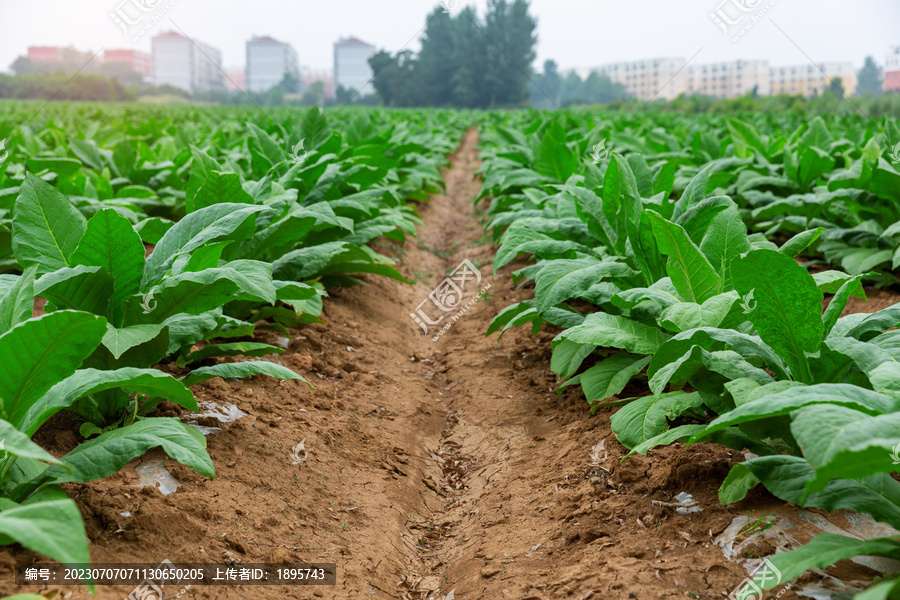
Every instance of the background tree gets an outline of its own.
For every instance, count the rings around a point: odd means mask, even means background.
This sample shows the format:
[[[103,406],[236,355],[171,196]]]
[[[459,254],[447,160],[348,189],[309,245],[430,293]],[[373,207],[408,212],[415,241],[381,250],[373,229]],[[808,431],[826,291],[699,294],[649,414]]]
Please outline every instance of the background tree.
[[[858,96],[867,96],[876,97],[882,95],[882,84],[883,80],[882,73],[882,68],[878,66],[873,57],[867,56],[863,68],[858,72],[856,94]]]
[[[829,86],[827,91],[834,95],[837,99],[843,99],[845,94],[845,90],[841,79],[836,77],[830,81]]]

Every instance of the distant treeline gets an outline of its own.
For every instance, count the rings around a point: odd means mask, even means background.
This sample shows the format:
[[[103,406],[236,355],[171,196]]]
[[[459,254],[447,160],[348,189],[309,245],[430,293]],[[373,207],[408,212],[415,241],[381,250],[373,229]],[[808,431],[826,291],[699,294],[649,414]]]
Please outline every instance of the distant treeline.
[[[126,88],[119,80],[92,74],[82,74],[75,77],[64,73],[21,75],[15,76],[0,74],[0,98],[25,99],[107,101],[124,101],[137,100],[138,94],[134,88]]]

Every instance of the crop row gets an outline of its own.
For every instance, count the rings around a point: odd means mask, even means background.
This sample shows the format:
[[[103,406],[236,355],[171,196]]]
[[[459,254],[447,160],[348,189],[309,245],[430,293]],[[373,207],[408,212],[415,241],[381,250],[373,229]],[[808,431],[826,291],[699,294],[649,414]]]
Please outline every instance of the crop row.
[[[0,324],[0,544],[17,543],[63,563],[89,563],[88,542],[79,510],[59,484],[92,481],[116,472],[134,458],[155,447],[204,476],[215,476],[202,433],[177,419],[151,416],[165,400],[193,412],[199,408],[190,387],[213,377],[237,378],[258,375],[305,381],[293,371],[268,360],[244,360],[283,352],[283,348],[253,341],[255,330],[268,329],[290,336],[288,327],[318,321],[326,288],[355,285],[374,275],[405,281],[392,262],[366,245],[378,236],[401,242],[420,222],[407,200],[425,200],[442,186],[439,170],[462,135],[458,116],[431,112],[404,115],[380,112],[335,114],[330,122],[317,107],[302,115],[288,110],[268,115],[249,110],[147,109],[50,106],[33,118],[31,106],[3,105],[0,118],[0,230]],[[31,440],[39,428],[60,411],[69,412],[82,441],[59,459]],[[36,310],[35,297],[47,300]]]
[[[754,456],[733,466],[718,493],[723,504],[742,500],[756,485],[797,506],[857,510],[900,530],[900,483],[892,477],[900,431],[900,317],[900,303],[875,313],[841,316],[851,296],[865,299],[864,283],[895,283],[892,271],[900,262],[900,155],[900,126],[890,118],[879,122],[850,117],[804,122],[788,117],[753,117],[749,120],[663,115],[622,116],[614,120],[586,113],[554,115],[535,113],[495,117],[481,131],[484,184],[479,198],[491,198],[485,222],[500,243],[494,271],[525,254],[534,258],[513,276],[534,285],[534,298],[505,308],[493,321],[487,335],[530,323],[535,334],[545,322],[562,330],[552,342],[552,369],[562,379],[560,390],[579,385],[593,407],[620,406],[609,419],[615,436],[633,454],[676,442],[712,441]],[[807,571],[862,554],[900,558],[900,537],[866,540],[823,533],[801,549],[769,558],[782,575],[779,581],[758,581],[769,589]],[[900,578],[887,578],[856,598],[889,598],[900,591]],[[801,254],[845,268],[811,271],[797,259]],[[630,382],[649,390],[648,394],[623,398]]]

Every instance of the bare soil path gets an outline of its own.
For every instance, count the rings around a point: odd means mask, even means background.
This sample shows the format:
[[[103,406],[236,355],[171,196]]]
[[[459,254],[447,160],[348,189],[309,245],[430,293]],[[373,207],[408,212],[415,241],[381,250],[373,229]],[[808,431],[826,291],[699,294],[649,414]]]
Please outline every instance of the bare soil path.
[[[378,250],[402,254],[401,269],[414,286],[381,279],[333,294],[325,306],[325,323],[296,330],[287,353],[271,358],[302,373],[315,387],[263,378],[234,382],[212,379],[197,394],[200,400],[234,404],[249,415],[226,425],[210,420],[200,423],[224,428],[207,438],[218,476],[210,481],[166,458],[166,466],[183,485],[171,495],[137,487],[136,462],[119,474],[93,484],[68,487],[86,515],[94,562],[327,562],[338,564],[336,587],[194,587],[185,598],[492,599],[722,598],[744,579],[742,568],[726,560],[713,540],[737,516],[774,510],[796,517],[796,512],[759,491],[736,509],[719,506],[715,493],[731,462],[743,458],[718,446],[670,447],[619,463],[625,451],[610,433],[607,414],[591,416],[582,396],[574,390],[558,397],[549,364],[551,332],[535,337],[524,328],[509,332],[500,343],[483,335],[497,311],[532,292],[513,286],[510,267],[491,276],[492,249],[484,239],[471,199],[477,194],[477,133],[469,130],[445,177],[447,191],[420,208],[425,227],[401,249],[383,244]],[[481,288],[492,285],[436,343],[409,316],[463,259],[480,268],[481,283],[467,282],[460,307],[467,305]],[[58,423],[40,434],[40,442],[62,450],[75,443],[70,423]],[[669,502],[681,490],[692,494],[705,511],[686,515],[651,501]],[[0,565],[37,558],[26,551],[0,551]],[[100,599],[127,597],[131,589],[99,588]],[[0,572],[0,594],[27,590],[10,586],[9,570]],[[289,452],[303,439],[307,460],[294,465]],[[84,588],[64,588],[60,597],[89,598]],[[591,467],[590,450],[605,439],[597,465]]]

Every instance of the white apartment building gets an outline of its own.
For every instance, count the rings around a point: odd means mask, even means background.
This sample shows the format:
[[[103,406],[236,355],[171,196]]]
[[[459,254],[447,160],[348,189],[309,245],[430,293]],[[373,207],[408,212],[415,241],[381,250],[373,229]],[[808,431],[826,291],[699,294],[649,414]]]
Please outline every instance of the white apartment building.
[[[166,32],[152,38],[152,80],[155,85],[170,85],[193,93],[198,92],[221,91],[226,90],[221,54],[219,50],[201,42],[196,42],[176,32]]]
[[[846,97],[854,94],[856,87],[856,74],[852,63],[842,63],[832,62],[828,63],[781,66],[770,68],[770,79],[771,95],[778,95],[783,94],[808,96],[821,95],[829,88],[831,78],[839,78],[842,83]]]
[[[351,37],[340,39],[334,46],[334,81],[335,89],[342,87],[355,92],[360,92],[360,97],[375,93],[374,89],[370,82],[373,76],[368,60],[375,52],[375,47],[356,38]]]
[[[596,70],[607,75],[614,82],[621,84],[628,93],[641,100],[648,101],[658,99],[673,100],[687,91],[687,76],[685,72],[685,60],[681,58],[658,58],[647,60],[617,63],[600,66]]]
[[[277,40],[268,36],[254,37],[246,43],[246,89],[252,92],[265,92],[277,86],[287,74],[292,74],[300,81],[300,73],[297,53],[291,45]]]
[[[767,61],[738,61],[698,65],[689,65],[686,69],[687,87],[686,91],[688,95],[702,95],[720,98],[736,98],[752,92],[755,88],[758,95],[768,95],[770,91],[770,69]]]

